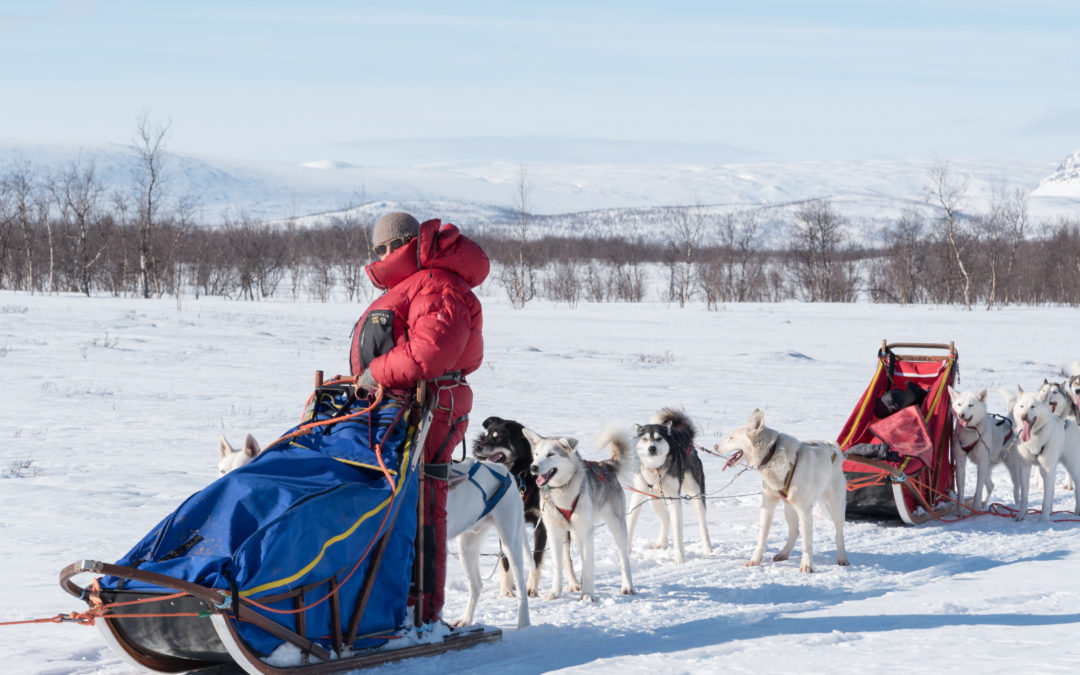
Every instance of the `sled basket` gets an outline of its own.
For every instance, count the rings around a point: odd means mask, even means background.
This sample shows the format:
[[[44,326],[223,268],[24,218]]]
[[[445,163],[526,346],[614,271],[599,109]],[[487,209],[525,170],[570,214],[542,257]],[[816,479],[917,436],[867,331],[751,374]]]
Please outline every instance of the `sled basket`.
[[[501,630],[459,630],[442,641],[417,644],[405,638],[408,598],[414,574],[423,441],[430,421],[422,384],[413,392],[378,393],[373,402],[355,395],[348,378],[323,385],[320,376],[301,423],[270,445],[249,464],[230,472],[190,497],[115,564],[82,559],[61,571],[60,586],[86,602],[107,643],[129,664],[159,672],[239,668],[248,673],[336,673],[500,639]],[[100,575],[83,588],[71,579],[82,572]]]
[[[954,344],[900,343],[890,344],[883,340],[877,355],[877,367],[871,380],[836,440],[846,454],[843,467],[848,484],[847,518],[854,520],[897,520],[909,524],[923,522],[950,508],[945,496],[954,488],[954,468],[950,455],[952,428],[948,387],[953,383],[957,372],[958,356]],[[864,444],[873,444],[885,451],[886,457],[869,458],[847,451]]]

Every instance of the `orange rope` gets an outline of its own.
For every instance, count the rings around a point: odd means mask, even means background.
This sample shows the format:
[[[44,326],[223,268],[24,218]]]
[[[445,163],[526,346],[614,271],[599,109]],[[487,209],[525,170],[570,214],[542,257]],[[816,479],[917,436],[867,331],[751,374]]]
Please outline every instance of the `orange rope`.
[[[289,434],[284,435],[271,443],[265,448],[268,449],[285,441],[305,435],[306,435],[316,428],[349,420],[354,419],[370,412],[379,405],[383,397],[384,389],[381,383],[377,390],[376,396],[373,402],[367,408],[344,416],[327,419],[302,425],[295,431]]]

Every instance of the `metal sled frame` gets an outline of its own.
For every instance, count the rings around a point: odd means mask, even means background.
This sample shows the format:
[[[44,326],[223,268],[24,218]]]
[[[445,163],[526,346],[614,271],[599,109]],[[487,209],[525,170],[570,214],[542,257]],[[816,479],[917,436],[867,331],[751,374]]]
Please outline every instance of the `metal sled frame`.
[[[242,598],[237,601],[217,590],[161,574],[93,560],[81,560],[65,567],[60,573],[60,585],[66,592],[95,606],[97,600],[105,604],[109,612],[95,622],[109,646],[129,665],[165,673],[176,673],[204,669],[219,671],[224,667],[237,666],[250,675],[318,675],[348,671],[419,656],[431,655],[501,639],[501,629],[459,630],[438,643],[422,644],[395,649],[384,647],[353,651],[350,647],[359,637],[357,632],[390,536],[387,530],[377,544],[348,626],[340,626],[337,593],[330,594],[333,651],[304,637],[304,612],[296,614],[297,633],[256,611]],[[303,665],[283,667],[267,664],[245,642],[236,629],[237,620],[250,623],[300,649]],[[86,572],[153,584],[176,592],[158,593],[80,587],[71,578]],[[336,577],[259,600],[262,604],[291,600],[297,608],[305,607],[305,593],[329,585],[331,592],[337,585]],[[429,422],[424,404],[424,383],[419,384],[413,406],[421,421],[416,447],[422,449]],[[418,476],[423,477],[423,452],[417,452]],[[321,373],[315,384],[321,386]],[[417,548],[422,552],[422,539]]]
[[[837,441],[844,450],[860,440],[873,416],[872,401],[882,393],[887,368],[884,358],[889,354],[900,364],[940,364],[940,369],[928,394],[931,403],[924,417],[945,414],[942,428],[934,435],[935,461],[912,472],[906,471],[907,461],[899,464],[845,454],[845,473],[851,485],[858,477],[879,476],[879,484],[857,488],[861,501],[884,518],[898,518],[906,524],[918,524],[942,516],[952,508],[950,504],[938,501],[932,496],[953,484],[950,453],[951,425],[948,419],[948,385],[953,382],[958,358],[954,343],[888,343],[882,339],[878,368],[862,399],[849,418]],[[895,349],[936,350],[945,354],[896,354]],[[851,505],[849,494],[849,513]]]

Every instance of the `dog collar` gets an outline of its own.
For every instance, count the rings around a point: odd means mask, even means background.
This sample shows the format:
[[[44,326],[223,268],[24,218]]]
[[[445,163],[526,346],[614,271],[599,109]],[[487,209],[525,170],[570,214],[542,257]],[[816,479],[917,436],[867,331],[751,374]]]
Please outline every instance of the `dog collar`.
[[[770,445],[765,457],[758,465],[758,469],[759,469],[767,464],[771,461],[775,454],[778,446],[779,440],[779,434]]]

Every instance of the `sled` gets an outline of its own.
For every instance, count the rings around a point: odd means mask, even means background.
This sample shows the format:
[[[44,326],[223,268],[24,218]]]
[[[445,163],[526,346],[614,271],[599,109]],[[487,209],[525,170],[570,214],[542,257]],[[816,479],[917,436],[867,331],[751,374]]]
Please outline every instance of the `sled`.
[[[907,524],[917,524],[940,516],[953,508],[948,493],[954,492],[954,468],[950,453],[952,430],[948,387],[953,384],[957,370],[958,355],[954,344],[887,343],[884,339],[877,355],[877,370],[837,438],[837,442],[845,453],[843,468],[848,485],[847,518],[854,520],[897,520]],[[876,444],[890,451],[887,458],[867,458],[847,451],[862,444]],[[904,405],[899,411],[891,408],[896,405]]]
[[[373,403],[357,395],[350,377],[323,384],[319,373],[301,423],[270,445],[249,464],[226,474],[188,499],[115,564],[85,559],[67,566],[60,574],[61,588],[90,605],[82,616],[98,626],[108,645],[128,664],[158,672],[242,672],[266,675],[338,673],[500,640],[501,630],[482,627],[459,628],[438,639],[420,631],[419,616],[408,626],[410,588],[422,594],[422,520],[423,442],[430,420],[422,382],[415,392],[379,392]],[[83,573],[97,575],[91,584],[80,586],[72,578]]]

